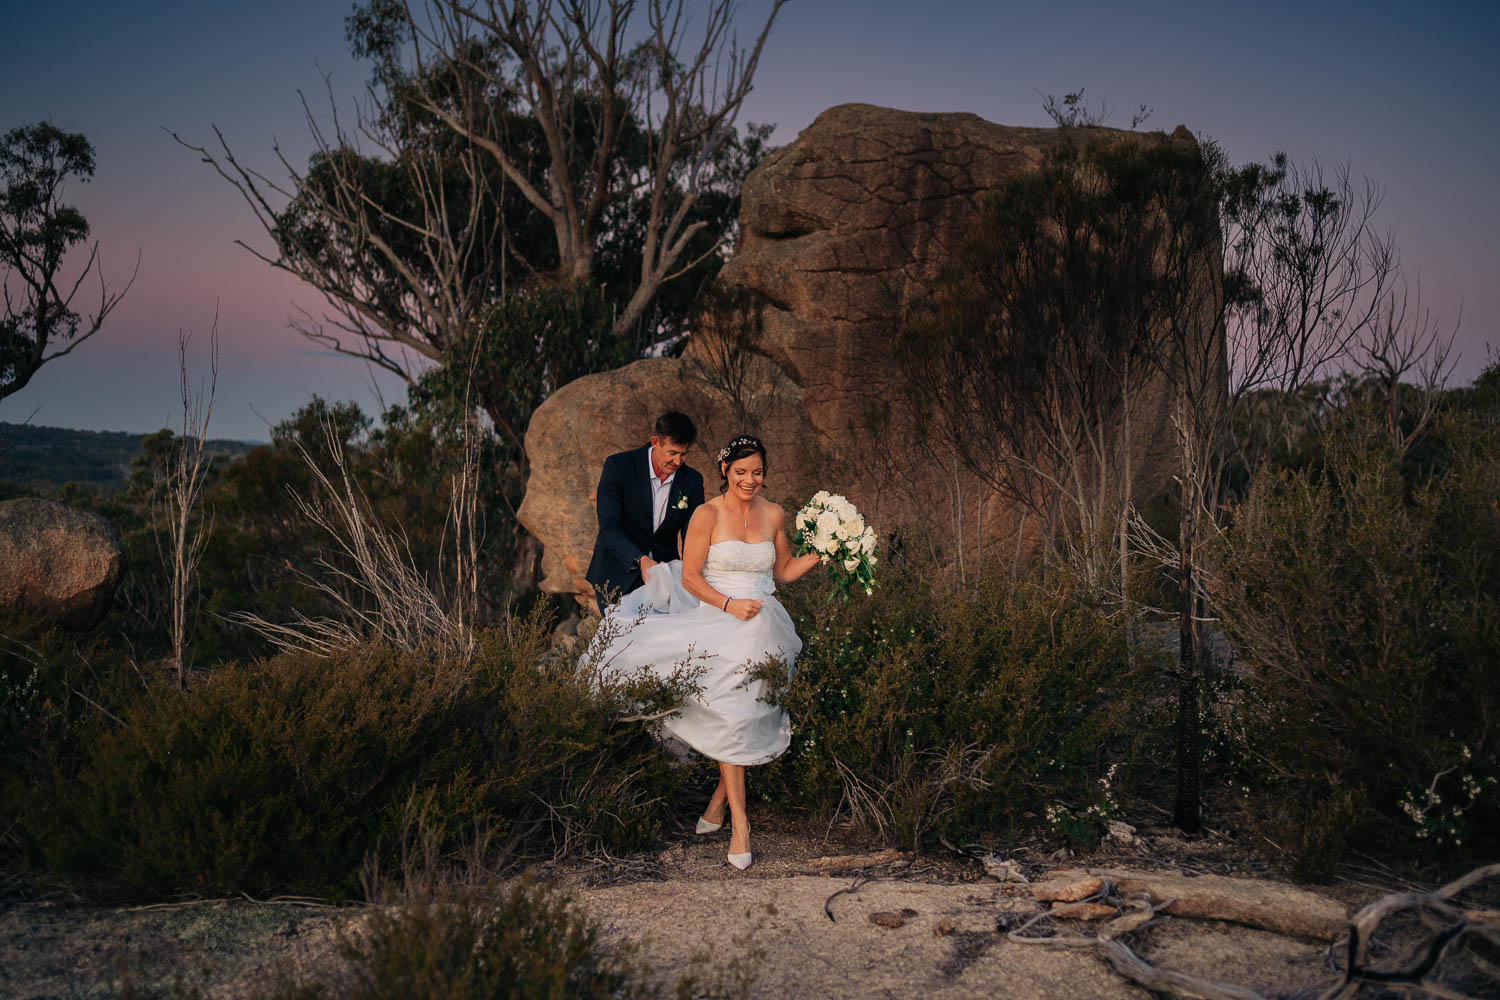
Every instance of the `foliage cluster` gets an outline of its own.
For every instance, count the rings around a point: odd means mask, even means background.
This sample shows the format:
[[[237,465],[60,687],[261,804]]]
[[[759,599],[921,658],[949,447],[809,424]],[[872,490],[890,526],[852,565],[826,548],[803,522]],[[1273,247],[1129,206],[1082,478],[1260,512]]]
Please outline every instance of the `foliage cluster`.
[[[10,838],[29,867],[88,887],[115,887],[142,897],[188,891],[304,892],[338,896],[355,890],[366,858],[397,843],[415,815],[432,834],[430,850],[447,852],[474,841],[491,845],[489,863],[591,847],[636,850],[658,837],[662,802],[681,782],[681,775],[639,726],[618,724],[620,693],[601,691],[570,664],[548,664],[545,629],[535,620],[483,633],[470,663],[442,649],[418,656],[374,645],[323,658],[294,652],[255,662],[222,666],[185,693],[158,681],[119,698],[65,755],[31,727],[59,725],[43,710],[13,725],[6,749],[4,799],[16,807]],[[7,660],[7,678],[40,669],[42,687],[59,686],[48,674],[69,669],[67,663],[34,656],[31,665]]]
[[[844,813],[915,847],[934,832],[962,836],[1013,829],[1029,813],[1040,815],[1049,804],[1062,803],[1084,813],[1113,765],[1133,760],[1138,736],[1130,720],[1140,716],[1144,671],[1131,663],[1124,630],[1118,621],[1057,578],[1018,582],[995,575],[968,587],[950,586],[909,568],[886,574],[876,595],[833,607],[802,589],[789,598],[805,646],[793,678],[780,695],[794,722],[793,744],[787,755],[767,769],[772,800],[827,816]]]
[[[1211,584],[1216,605],[1250,675],[1226,716],[1230,745],[1239,749],[1239,781],[1251,790],[1251,815],[1269,837],[1292,853],[1300,875],[1325,877],[1353,843],[1389,855],[1440,860],[1445,865],[1494,856],[1500,844],[1500,740],[1493,723],[1500,710],[1500,453],[1500,400],[1493,366],[1473,389],[1449,392],[1444,409],[1418,447],[1398,451],[1384,428],[1379,401],[1350,391],[1321,427],[1304,436],[1297,465],[1262,471],[1252,479],[1215,554]]]
[[[43,365],[65,355],[97,332],[134,281],[134,274],[119,290],[113,290],[103,276],[96,243],[77,276],[65,276],[65,259],[90,236],[90,226],[80,211],[61,200],[71,179],[87,183],[95,169],[95,150],[83,134],[66,132],[48,121],[13,128],[0,135],[0,285],[4,290],[0,313],[0,401],[24,388]],[[99,298],[91,316],[80,312],[79,290],[91,286],[90,273],[99,281]]]

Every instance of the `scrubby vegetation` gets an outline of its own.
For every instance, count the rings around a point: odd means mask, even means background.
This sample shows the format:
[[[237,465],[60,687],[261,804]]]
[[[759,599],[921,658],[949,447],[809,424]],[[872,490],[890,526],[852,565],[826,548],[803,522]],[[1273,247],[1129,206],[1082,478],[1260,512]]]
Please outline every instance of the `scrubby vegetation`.
[[[1495,857],[1500,838],[1500,643],[1500,368],[1491,367],[1473,389],[1454,391],[1428,436],[1402,457],[1367,399],[1352,393],[1323,427],[1302,440],[1295,463],[1254,476],[1220,544],[1213,584],[1225,627],[1250,675],[1219,712],[1237,768],[1231,778],[1249,789],[1252,822],[1293,854],[1299,874],[1326,877],[1352,844],[1391,857],[1440,861],[1443,866]]]
[[[804,590],[793,603],[806,645],[783,699],[796,724],[793,751],[769,769],[772,801],[804,806],[822,817],[842,812],[914,848],[942,833],[961,839],[979,832],[1012,832],[1051,807],[1082,815],[1102,806],[1099,778],[1136,758],[1146,683],[1157,663],[1133,662],[1122,624],[1054,577],[1017,581],[994,575],[973,586],[948,586],[908,567],[886,583],[876,596],[836,610]]]
[[[491,870],[528,858],[648,848],[697,804],[693,768],[672,763],[641,722],[681,693],[670,685],[603,692],[550,635],[556,612],[493,614],[470,652],[440,643],[415,651],[369,642],[327,656],[266,650],[253,634],[205,614],[197,632],[201,667],[181,691],[133,645],[156,626],[140,619],[153,570],[143,559],[112,618],[89,638],[67,638],[17,618],[0,627],[0,732],[8,865],[31,878],[100,895],[157,898],[187,891],[359,895],[393,865],[468,854]],[[1472,388],[1446,392],[1437,416],[1414,444],[1397,449],[1368,392],[1332,384],[1269,464],[1245,474],[1204,563],[1216,623],[1235,652],[1216,672],[1204,720],[1206,809],[1304,878],[1326,878],[1354,848],[1397,865],[1447,872],[1500,851],[1500,750],[1492,720],[1500,713],[1500,368],[1492,367]],[[853,822],[905,847],[1035,834],[1085,844],[1142,798],[1164,803],[1173,752],[1173,630],[1168,622],[1126,616],[1059,568],[954,581],[899,550],[885,561],[876,596],[831,604],[810,584],[782,593],[807,644],[792,680],[779,687],[795,726],[792,750],[751,783],[761,809]],[[276,443],[222,472],[210,490],[223,511],[205,562],[205,602],[211,608],[293,599],[296,583],[237,578],[232,570],[315,544],[264,479],[301,476],[285,447],[304,429],[287,426]],[[345,419],[354,463],[373,485],[383,517],[404,518],[414,538],[441,525],[434,503],[400,467],[430,474],[441,449],[405,438],[406,428],[361,438],[354,412],[330,407],[304,419]],[[150,537],[148,512],[128,516],[129,492],[113,500],[130,545]]]
[[[420,827],[427,850],[448,854],[481,839],[489,848],[484,864],[579,849],[636,850],[653,843],[661,833],[662,803],[682,779],[640,726],[616,724],[622,694],[596,691],[586,675],[543,659],[544,633],[532,622],[482,634],[471,659],[440,648],[415,655],[377,644],[322,658],[299,652],[222,666],[186,693],[160,681],[93,705],[66,701],[81,662],[65,653],[33,660],[32,717],[10,720],[4,796],[16,809],[9,836],[23,862],[84,888],[148,897],[184,891],[349,895],[358,891],[363,863],[381,853],[394,857],[409,829]],[[26,657],[6,656],[11,678],[27,672]]]

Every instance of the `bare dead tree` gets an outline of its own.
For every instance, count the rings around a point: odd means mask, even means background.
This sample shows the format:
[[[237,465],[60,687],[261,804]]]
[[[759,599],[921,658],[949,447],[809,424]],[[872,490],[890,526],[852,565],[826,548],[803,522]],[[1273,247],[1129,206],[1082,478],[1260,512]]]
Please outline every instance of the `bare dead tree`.
[[[647,0],[643,42],[631,44],[640,32],[635,0],[426,0],[406,6],[418,69],[412,76],[421,106],[493,158],[506,177],[553,227],[560,276],[577,281],[590,281],[607,208],[623,195],[645,194],[648,206],[638,283],[613,324],[617,336],[634,327],[661,285],[694,266],[682,256],[705,222],[689,220],[697,196],[711,178],[718,149],[731,136],[769,31],[786,0],[776,0],[752,46],[741,49],[733,28],[733,0],[694,4],[681,0]],[[545,180],[539,181],[506,140],[504,126],[493,114],[498,91],[540,127],[546,149]],[[647,150],[639,169],[627,170],[624,147],[637,131]],[[436,93],[426,81],[450,75],[462,83],[455,92]],[[697,21],[702,29],[696,45],[687,37]]]
[[[179,333],[179,384],[183,418],[182,431],[168,459],[161,500],[166,512],[169,548],[164,554],[170,577],[171,637],[178,687],[185,687],[188,668],[186,653],[186,624],[189,601],[196,583],[196,571],[211,533],[211,522],[200,509],[201,495],[214,456],[206,438],[216,389],[218,363],[217,313],[210,334],[210,374],[207,388],[192,388],[188,372],[187,349],[192,335]]]
[[[1376,389],[1386,437],[1398,456],[1404,456],[1430,425],[1437,412],[1439,396],[1458,358],[1452,353],[1458,325],[1447,331],[1422,303],[1419,284],[1413,297],[1409,297],[1407,288],[1389,291],[1367,333],[1355,346],[1352,359],[1357,373]]]
[[[413,356],[435,362],[473,333],[481,311],[504,289],[495,285],[504,269],[491,266],[513,243],[494,204],[503,196],[483,169],[478,150],[467,144],[447,145],[409,141],[401,115],[382,112],[379,98],[371,91],[351,130],[343,125],[330,92],[331,131],[326,131],[303,99],[304,114],[316,148],[309,169],[300,172],[276,146],[272,148],[288,179],[280,182],[240,162],[216,126],[217,151],[172,136],[178,143],[195,152],[241,194],[275,251],[260,251],[242,239],[236,242],[264,262],[301,280],[322,295],[329,310],[317,315],[306,309],[292,325],[302,334],[336,352],[368,361],[414,384]],[[398,186],[404,194],[391,199],[388,190]]]

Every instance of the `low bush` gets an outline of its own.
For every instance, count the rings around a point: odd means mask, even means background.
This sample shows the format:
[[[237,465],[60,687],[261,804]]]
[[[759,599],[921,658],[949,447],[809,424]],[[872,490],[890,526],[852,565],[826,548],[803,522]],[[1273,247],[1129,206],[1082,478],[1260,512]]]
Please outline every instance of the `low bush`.
[[[855,597],[847,606],[828,605],[806,587],[793,590],[789,601],[806,646],[781,697],[794,722],[790,753],[768,769],[772,796],[825,816],[843,812],[912,846],[935,832],[957,837],[1010,830],[1027,813],[1100,819],[1111,800],[1113,767],[1133,757],[1146,665],[1132,666],[1124,629],[1105,612],[1082,601],[1058,578],[1016,582],[997,577],[966,587],[940,585],[911,570],[887,574],[874,598]]]
[[[117,722],[118,714],[140,691],[142,675],[123,651],[110,647],[97,636],[72,637],[42,618],[14,611],[0,614],[0,773],[8,777],[33,777],[77,761],[100,734]]]
[[[747,938],[737,937],[728,949],[695,955],[675,981],[658,975],[641,959],[638,947],[630,941],[605,944],[597,925],[574,909],[570,900],[538,885],[521,882],[506,888],[411,899],[399,905],[372,908],[363,925],[341,937],[338,968],[325,969],[313,980],[287,982],[267,996],[272,1000],[393,1000],[419,997],[434,1000],[597,1000],[638,1000],[673,997],[683,1000],[727,1000],[749,996],[754,983],[753,967],[760,954]]]
[[[1445,415],[1421,447],[1404,458],[1353,422],[1332,428],[1320,439],[1317,460],[1304,469],[1259,475],[1235,513],[1212,579],[1224,623],[1251,675],[1227,729],[1237,742],[1253,819],[1270,839],[1292,853],[1297,875],[1326,878],[1351,845],[1390,857],[1436,861],[1446,868],[1492,858],[1500,848],[1500,593],[1500,458],[1492,418],[1482,409]]]
[[[433,1000],[465,1000],[469,998],[535,998],[541,1000],[572,998],[642,998],[656,995],[628,955],[603,946],[596,925],[574,912],[565,899],[552,897],[543,888],[522,884],[497,893],[467,894],[439,901],[417,900],[401,906],[372,908],[364,927],[342,939],[339,951],[345,967],[321,982],[285,986],[274,995],[282,1000],[376,1000],[421,997]]]
[[[474,839],[488,840],[500,860],[597,846],[635,850],[657,839],[662,804],[682,776],[640,726],[617,724],[622,699],[597,693],[586,675],[544,656],[545,634],[533,623],[484,633],[470,662],[442,649],[415,656],[383,645],[357,648],[326,658],[292,652],[250,664],[222,666],[188,692],[154,684],[119,711],[119,722],[100,730],[75,761],[58,761],[48,773],[9,773],[4,797],[18,806],[12,835],[24,860],[38,870],[94,889],[109,884],[141,897],[193,891],[300,892],[341,897],[358,887],[362,861],[379,849],[392,857],[403,828],[417,812],[435,850],[448,851]]]

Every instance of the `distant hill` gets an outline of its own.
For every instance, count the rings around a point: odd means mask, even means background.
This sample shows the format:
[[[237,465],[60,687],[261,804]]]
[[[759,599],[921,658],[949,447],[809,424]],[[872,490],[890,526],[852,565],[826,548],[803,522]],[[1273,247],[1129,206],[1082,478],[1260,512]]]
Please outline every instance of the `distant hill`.
[[[133,458],[139,454],[144,434],[89,431],[0,422],[0,480],[22,485],[76,482],[106,491],[123,487]],[[244,456],[256,443],[215,439],[210,444],[218,460],[236,460]]]

